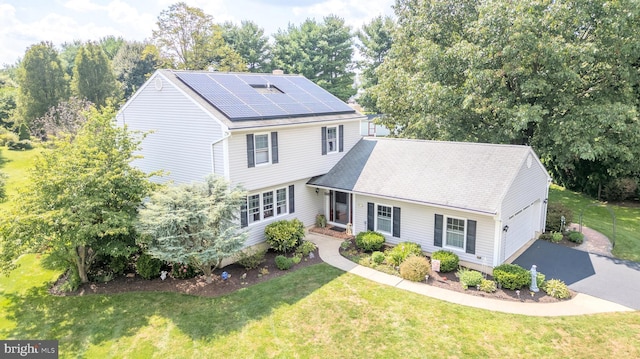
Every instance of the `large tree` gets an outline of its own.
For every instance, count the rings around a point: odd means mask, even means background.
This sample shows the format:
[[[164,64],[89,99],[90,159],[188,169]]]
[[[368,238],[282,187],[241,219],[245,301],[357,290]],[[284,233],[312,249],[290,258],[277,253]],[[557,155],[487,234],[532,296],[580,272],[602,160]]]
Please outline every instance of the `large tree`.
[[[243,71],[247,68],[239,54],[232,49],[224,40],[222,36],[222,28],[213,22],[213,17],[205,13],[202,9],[188,6],[184,1],[172,5],[166,10],[162,11],[158,18],[157,27],[152,36],[166,65],[174,68],[196,70],[212,69],[222,71]]]
[[[81,47],[76,56],[71,87],[74,95],[82,99],[86,99],[96,105],[101,107],[107,105],[107,99],[114,96],[116,89],[116,82],[111,67],[110,61],[104,53],[100,45],[88,41],[84,46]]]
[[[155,192],[140,211],[138,229],[142,236],[142,242],[148,254],[165,261],[189,264],[199,269],[205,274],[207,282],[211,282],[212,271],[219,266],[224,259],[232,256],[242,250],[247,234],[239,231],[238,214],[242,204],[246,199],[246,192],[238,188],[230,188],[229,183],[220,177],[209,176],[204,183],[197,183],[166,187]]]
[[[0,70],[0,128],[12,128],[14,124],[14,120],[13,117],[16,106],[19,89],[17,83],[11,77],[12,70],[7,68]]]
[[[86,100],[75,97],[71,97],[69,100],[60,102],[59,104],[50,108],[44,116],[34,120],[34,127],[41,129],[40,132],[32,134],[44,140],[63,135],[69,135],[74,136],[84,124],[87,120],[87,116],[92,108],[92,103]]]
[[[112,35],[110,35],[100,39],[98,42],[104,53],[110,61],[114,59],[119,50],[126,42],[124,38],[120,37],[116,37]]]
[[[224,30],[223,35],[224,40],[239,54],[247,65],[249,72],[269,72],[270,68],[270,49],[269,38],[264,34],[264,30],[252,21],[242,21],[240,26],[228,22],[223,25]]]
[[[350,97],[355,94],[354,81],[354,74],[352,70],[353,38],[349,27],[345,25],[344,20],[334,15],[324,17],[323,23],[319,24],[314,20],[308,19],[298,27],[290,24],[286,31],[279,30],[275,37],[275,43],[273,51],[273,58],[274,68],[279,68],[288,73],[297,73],[303,75],[339,98],[346,101]]]
[[[75,282],[88,282],[87,274],[94,258],[101,254],[116,256],[129,254],[136,249],[130,243],[138,207],[151,189],[147,174],[129,165],[139,147],[141,139],[121,127],[115,126],[113,110],[105,109],[101,113],[95,110],[90,114],[86,123],[75,137],[67,137],[55,142],[55,148],[43,152],[36,160],[25,189],[16,200],[11,214],[0,219],[0,271],[6,272],[12,269],[17,258],[26,251],[39,251],[48,255],[51,262],[71,271]]]
[[[380,113],[376,103],[376,97],[371,88],[378,84],[378,76],[376,70],[383,62],[392,45],[393,33],[395,26],[394,20],[390,17],[377,16],[370,23],[362,25],[362,29],[357,32],[357,36],[360,42],[356,44],[362,58],[357,64],[362,71],[360,75],[362,92],[358,98],[358,103],[365,108],[366,112]]]
[[[503,0],[477,1],[432,1],[400,0],[396,7],[399,28],[387,59],[379,68],[380,83],[375,89],[379,107],[386,115],[386,125],[400,136],[451,140],[525,144],[532,144],[559,183],[594,194],[608,178],[636,176],[640,173],[640,125],[638,115],[638,102],[640,50],[640,3],[633,1],[598,1],[571,2],[540,0],[507,1]]]
[[[118,51],[112,62],[114,74],[125,99],[127,99],[140,87],[157,68],[159,64],[159,60],[157,48],[153,45],[139,42],[125,42]]]
[[[20,89],[18,96],[17,110],[21,121],[30,126],[33,120],[45,114],[49,108],[68,98],[68,84],[57,52],[51,43],[46,42],[42,42],[28,48],[18,70],[17,81]]]

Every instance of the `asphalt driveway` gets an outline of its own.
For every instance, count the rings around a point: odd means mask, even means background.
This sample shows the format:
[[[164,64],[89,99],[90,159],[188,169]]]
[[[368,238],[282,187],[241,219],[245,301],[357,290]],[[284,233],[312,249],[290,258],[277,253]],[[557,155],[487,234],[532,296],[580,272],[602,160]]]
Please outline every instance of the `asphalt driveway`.
[[[589,253],[542,240],[538,240],[513,262],[529,270],[534,263],[538,271],[546,275],[546,279],[559,279],[564,281],[572,290],[617,303],[640,311],[640,263],[632,262]]]

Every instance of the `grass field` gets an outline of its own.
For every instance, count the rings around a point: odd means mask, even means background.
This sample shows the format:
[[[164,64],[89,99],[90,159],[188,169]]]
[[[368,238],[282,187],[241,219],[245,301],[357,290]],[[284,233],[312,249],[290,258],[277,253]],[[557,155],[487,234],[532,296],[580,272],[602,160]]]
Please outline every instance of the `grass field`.
[[[557,357],[588,358],[603,357],[628,358],[640,356],[640,312],[569,317],[529,317],[497,313],[451,304],[379,284],[341,271],[324,264],[315,265],[220,298],[206,298],[170,293],[138,293],[58,297],[47,294],[44,283],[56,274],[41,269],[34,255],[23,256],[21,271],[0,279],[0,339],[56,339],[60,341],[60,357],[115,358],[268,358],[422,358],[426,357],[455,358]]]
[[[2,165],[0,165],[0,170],[8,175],[7,186],[7,191],[10,200],[0,204],[0,211],[9,208],[11,196],[15,196],[18,190],[24,186],[26,182],[28,171],[32,166],[34,158],[41,152],[41,149],[35,149],[27,151],[10,151],[5,148],[0,148],[0,155],[6,162]]]
[[[614,213],[616,219],[615,224],[615,246],[613,250],[613,255],[619,258],[640,262],[640,206],[630,206],[608,205],[591,199],[578,193],[570,191],[558,186],[552,185],[549,195],[549,202],[560,202],[571,208],[574,214],[574,222],[578,223],[581,211],[583,214],[583,225],[596,230],[606,235],[608,238],[613,239],[613,219],[607,207]]]

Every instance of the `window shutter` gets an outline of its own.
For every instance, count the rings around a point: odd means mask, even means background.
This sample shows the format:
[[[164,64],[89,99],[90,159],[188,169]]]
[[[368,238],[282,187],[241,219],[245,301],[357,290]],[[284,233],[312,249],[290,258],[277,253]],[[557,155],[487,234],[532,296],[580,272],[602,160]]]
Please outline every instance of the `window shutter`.
[[[248,220],[247,205],[247,201],[245,198],[245,200],[241,205],[240,222],[241,220],[241,228],[247,227],[248,225]]]
[[[326,155],[327,153],[327,127],[323,127],[321,128],[322,132],[322,137],[321,135],[322,143],[322,155]]]
[[[341,125],[339,127],[339,152],[343,152],[344,150],[344,127],[345,126]]]
[[[375,220],[375,208],[374,203],[368,202],[367,205],[367,230],[372,231],[374,230]]]
[[[278,163],[278,133],[276,132],[271,132],[271,140],[272,160],[272,164],[274,164]]]
[[[293,213],[295,212],[295,208],[294,189],[294,185],[291,185],[287,188],[289,188],[289,213]]]
[[[435,214],[434,229],[434,246],[441,247],[442,247],[443,227],[443,215]]]
[[[400,217],[401,211],[399,207],[393,207],[393,227],[392,229],[393,233],[393,237],[401,238],[400,237]]]
[[[247,143],[247,157],[248,167],[250,167],[248,168],[255,167],[254,146],[254,135],[252,134],[248,134],[246,135]]]
[[[477,224],[476,221],[472,220],[467,220],[467,228],[466,249],[466,253],[475,254],[476,234],[476,228]]]

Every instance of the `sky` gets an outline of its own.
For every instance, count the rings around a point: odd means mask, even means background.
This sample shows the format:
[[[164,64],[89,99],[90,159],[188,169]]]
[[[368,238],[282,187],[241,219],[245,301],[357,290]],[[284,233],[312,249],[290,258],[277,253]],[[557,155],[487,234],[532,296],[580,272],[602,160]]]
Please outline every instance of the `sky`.
[[[158,16],[161,12],[180,0],[0,0],[0,66],[14,64],[22,57],[29,46],[44,41],[49,41],[58,46],[64,42],[96,40],[109,35],[120,36],[127,40],[142,40],[150,38]],[[241,20],[251,20],[264,29],[266,34],[276,33],[280,29],[286,29],[289,24],[299,25],[309,17],[320,22],[324,16],[335,14],[341,17],[355,30],[379,15],[393,15],[392,6],[395,0],[216,0],[182,0],[190,6],[201,8],[206,13],[213,16],[215,22],[220,23],[230,21],[239,24]]]

